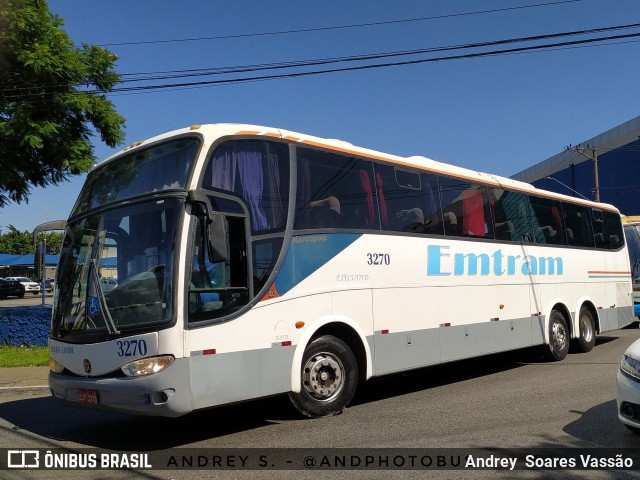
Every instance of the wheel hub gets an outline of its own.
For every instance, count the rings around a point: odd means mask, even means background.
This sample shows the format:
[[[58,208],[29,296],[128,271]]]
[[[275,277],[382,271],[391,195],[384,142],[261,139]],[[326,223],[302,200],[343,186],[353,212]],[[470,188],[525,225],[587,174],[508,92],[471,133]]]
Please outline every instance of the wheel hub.
[[[310,358],[304,366],[302,379],[305,390],[313,397],[320,400],[327,400],[334,396],[340,389],[343,383],[343,375],[344,369],[342,364],[338,358],[328,353],[318,353]]]
[[[590,342],[594,334],[593,326],[589,319],[585,314],[581,318],[581,330],[583,337],[586,342]]]
[[[563,325],[557,323],[553,325],[553,341],[554,345],[558,350],[562,350],[566,345],[567,339],[566,331]]]

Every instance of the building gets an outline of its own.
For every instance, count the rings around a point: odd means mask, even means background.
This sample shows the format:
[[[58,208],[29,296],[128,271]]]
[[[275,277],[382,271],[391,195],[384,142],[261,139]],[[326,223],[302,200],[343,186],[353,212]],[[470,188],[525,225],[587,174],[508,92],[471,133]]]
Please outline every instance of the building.
[[[597,201],[599,193],[600,201],[614,205],[625,215],[640,215],[640,115],[620,125],[581,143],[576,146],[570,146],[559,154],[532,166],[512,176],[513,179],[530,183],[539,188],[577,197],[583,197]]]

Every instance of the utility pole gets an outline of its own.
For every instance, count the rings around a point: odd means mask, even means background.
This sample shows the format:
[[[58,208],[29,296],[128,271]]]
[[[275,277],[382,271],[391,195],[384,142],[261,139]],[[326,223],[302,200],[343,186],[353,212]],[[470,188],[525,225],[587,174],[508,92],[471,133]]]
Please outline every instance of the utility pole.
[[[580,154],[589,159],[593,161],[594,191],[595,201],[600,203],[600,192],[598,170],[598,160],[597,147],[589,145],[583,147],[579,145],[574,147],[570,145],[566,149]],[[584,152],[590,152],[591,156],[588,155]]]

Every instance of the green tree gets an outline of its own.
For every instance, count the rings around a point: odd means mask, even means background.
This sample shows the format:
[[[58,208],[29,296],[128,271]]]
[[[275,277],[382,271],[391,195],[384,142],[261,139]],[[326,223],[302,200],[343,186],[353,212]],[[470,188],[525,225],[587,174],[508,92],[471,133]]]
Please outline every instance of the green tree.
[[[32,233],[27,231],[20,231],[12,225],[8,225],[9,231],[6,233],[0,233],[0,253],[14,255],[20,255],[33,254],[35,251],[33,237]],[[63,232],[40,232],[37,237],[38,246],[44,241],[46,245],[46,253],[56,255],[60,253],[63,236]]]
[[[65,20],[51,13],[44,0],[0,0],[0,207],[11,201],[18,202],[27,201],[31,186],[56,185],[72,176],[87,172],[95,161],[93,146],[90,141],[94,131],[99,133],[103,142],[112,148],[123,142],[124,136],[124,119],[105,96],[121,79],[114,69],[115,55],[99,46],[85,44],[77,49],[62,27]]]
[[[37,238],[38,244],[44,241],[46,245],[46,253],[49,254],[58,255],[60,252],[63,238],[64,234],[61,232],[41,232]]]
[[[34,253],[33,235],[27,231],[20,231],[12,225],[8,225],[9,231],[10,232],[0,235],[0,253],[15,255],[24,255]]]

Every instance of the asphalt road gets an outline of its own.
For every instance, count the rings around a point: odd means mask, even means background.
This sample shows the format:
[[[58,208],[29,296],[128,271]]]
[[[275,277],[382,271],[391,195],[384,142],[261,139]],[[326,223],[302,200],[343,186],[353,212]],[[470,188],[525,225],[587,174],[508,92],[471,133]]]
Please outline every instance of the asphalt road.
[[[0,392],[0,448],[67,448],[75,451],[82,446],[126,452],[174,452],[178,463],[184,454],[191,455],[197,447],[212,464],[214,454],[233,448],[232,454],[271,454],[273,449],[327,449],[331,452],[359,448],[377,453],[393,449],[463,449],[447,451],[447,455],[478,448],[486,449],[519,448],[525,451],[541,448],[550,450],[573,446],[587,453],[594,448],[640,448],[640,438],[627,430],[616,420],[615,379],[621,354],[640,334],[637,326],[600,336],[593,351],[587,354],[571,354],[561,363],[547,363],[540,358],[538,350],[529,349],[379,378],[362,386],[350,407],[341,416],[311,420],[300,419],[283,396],[199,412],[177,419],[150,418],[70,408],[55,402],[45,390]],[[636,473],[617,470],[539,471],[477,470],[415,471],[403,469],[394,471],[342,468],[321,472],[314,470],[192,470],[187,468],[172,471],[127,469],[92,471],[65,470],[56,472],[17,470],[5,478],[123,479],[276,478],[474,478],[640,478]]]

